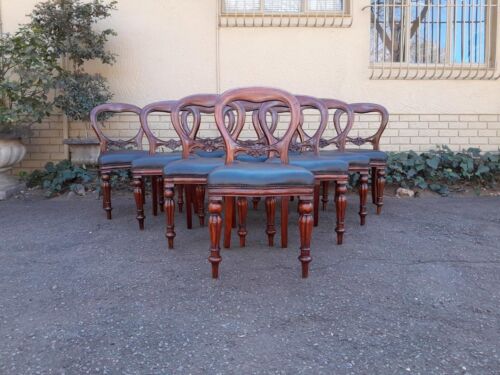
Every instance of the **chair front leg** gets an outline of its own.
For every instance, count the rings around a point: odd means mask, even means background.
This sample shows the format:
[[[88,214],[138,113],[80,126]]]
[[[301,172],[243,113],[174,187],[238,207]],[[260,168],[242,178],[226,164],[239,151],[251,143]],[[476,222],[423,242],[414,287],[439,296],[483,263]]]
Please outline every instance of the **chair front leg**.
[[[164,208],[166,216],[166,236],[168,243],[168,248],[172,249],[174,245],[174,239],[176,235],[174,228],[174,217],[175,207],[174,196],[175,192],[174,189],[174,185],[169,183],[164,183],[164,195],[165,199]]]
[[[155,176],[151,176],[151,180],[152,202],[152,210],[153,216],[157,216],[158,214],[158,186],[157,177]]]
[[[367,202],[368,188],[368,174],[364,173],[360,173],[359,186],[359,190],[360,208],[359,212],[360,220],[360,225],[365,225],[367,213],[366,202]]]
[[[209,221],[210,243],[210,255],[208,259],[211,264],[212,270],[212,278],[218,279],[219,274],[219,265],[222,259],[220,255],[220,241],[222,225],[222,220],[221,216],[222,208],[222,201],[220,197],[211,197],[209,203]]]
[[[103,194],[103,209],[105,210],[108,221],[112,219],[112,214],[111,195],[110,174],[108,173],[101,173],[101,187]]]
[[[345,230],[345,221],[346,201],[346,197],[345,195],[347,191],[347,181],[337,181],[336,184],[335,198],[336,208],[336,226],[335,230],[337,234],[337,244],[343,244],[343,238]]]
[[[266,207],[267,224],[266,229],[266,233],[268,237],[268,246],[274,246],[274,237],[276,233],[275,222],[276,201],[276,197],[266,197],[265,201]]]
[[[144,230],[144,221],[145,217],[144,212],[143,194],[142,185],[143,185],[141,176],[134,176],[133,180],[134,192],[134,196],[136,204],[136,218],[138,221],[140,230]]]
[[[202,227],[205,225],[205,210],[204,206],[205,194],[205,185],[198,185],[197,184],[196,189],[197,212],[199,218],[199,222]]]
[[[313,210],[313,205],[311,202],[310,198],[306,199],[302,197],[299,197],[299,221],[300,243],[300,252],[299,259],[301,263],[302,273],[302,278],[308,278],[309,264],[311,261],[310,250],[311,236],[312,238],[313,223],[314,219],[312,214]]]
[[[241,247],[245,247],[246,243],[246,237],[247,233],[246,224],[246,219],[248,207],[248,202],[246,197],[238,197],[237,201],[238,215],[238,234],[240,238],[240,245]]]
[[[287,248],[288,240],[288,221],[289,203],[290,199],[288,196],[285,196],[281,197],[281,247],[283,248]]]
[[[377,179],[376,183],[377,187],[377,198],[376,196],[377,215],[381,214],[383,203],[384,205],[383,200],[385,184],[385,168],[378,168],[377,171]]]

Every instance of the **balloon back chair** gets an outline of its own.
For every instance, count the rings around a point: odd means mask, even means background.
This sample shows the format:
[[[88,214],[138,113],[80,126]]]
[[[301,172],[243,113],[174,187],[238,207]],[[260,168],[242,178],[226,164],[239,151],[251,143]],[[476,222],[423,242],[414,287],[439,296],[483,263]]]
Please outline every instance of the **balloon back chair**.
[[[346,143],[350,143],[359,146],[366,144],[371,144],[373,149],[353,148],[346,148],[346,152],[363,156],[369,158],[369,165],[371,169],[372,191],[372,201],[376,208],[376,213],[380,214],[382,209],[385,184],[385,172],[387,161],[387,154],[380,150],[380,140],[389,120],[389,114],[386,108],[381,105],[373,103],[353,103],[349,105],[353,112],[357,114],[362,114],[375,113],[379,114],[380,119],[380,123],[377,131],[373,134],[365,137],[359,136],[354,137],[349,135],[346,138]],[[343,113],[337,110],[334,117],[334,122],[337,133],[342,133],[340,119]]]
[[[303,168],[289,165],[288,148],[300,121],[300,104],[294,96],[284,91],[270,88],[251,87],[231,90],[227,91],[220,96],[215,107],[215,115],[216,123],[225,143],[226,153],[224,164],[210,172],[208,180],[210,249],[209,263],[211,263],[213,278],[219,278],[220,250],[220,242],[222,226],[222,200],[226,197],[237,198],[239,207],[247,205],[247,197],[266,197],[266,206],[269,207],[276,197],[299,196],[299,204],[300,260],[302,268],[302,277],[307,278],[310,260],[310,246],[313,223],[312,213],[313,209],[312,199],[314,192],[314,174]],[[241,101],[262,104],[276,102],[289,109],[290,117],[288,127],[282,136],[273,135],[261,121],[254,121],[254,126],[260,126],[260,132],[266,136],[267,140],[265,144],[240,140],[228,130],[225,122],[224,109]],[[277,162],[256,163],[236,160],[239,153],[256,157],[264,155],[279,161]],[[241,115],[244,119],[245,114],[238,112],[238,123]],[[273,210],[267,214],[274,216]],[[270,221],[268,216],[268,230]],[[226,219],[226,224],[230,221]]]
[[[207,178],[210,171],[224,164],[224,142],[218,131],[216,137],[208,138],[199,136],[201,121],[195,121],[192,130],[187,126],[183,114],[187,109],[194,111],[200,115],[214,113],[217,95],[207,94],[197,94],[180,99],[172,110],[171,117],[173,125],[180,139],[182,147],[182,159],[168,164],[163,170],[164,194],[165,201],[164,205],[167,224],[166,229],[166,236],[169,248],[173,248],[175,235],[174,224],[174,211],[173,200],[175,192],[173,187],[180,184],[185,186],[188,228],[192,226],[192,215],[190,207],[193,204],[197,210],[201,225],[204,226],[204,204]],[[230,107],[225,109],[224,115],[228,120],[230,131],[235,132],[236,136],[240,133],[244,125],[244,117],[235,124],[235,115]],[[216,157],[209,157],[211,153],[215,153]],[[237,108],[236,104],[233,109]]]
[[[103,195],[103,208],[106,213],[107,219],[112,219],[111,191],[110,176],[113,171],[126,169],[130,170],[133,160],[146,156],[148,151],[142,151],[142,144],[144,133],[141,126],[138,130],[134,137],[127,140],[116,139],[112,139],[104,134],[101,124],[101,116],[107,113],[133,113],[139,116],[142,109],[134,105],[123,103],[110,103],[97,106],[91,111],[90,118],[92,127],[100,143],[100,154],[98,159],[99,171],[101,178],[101,184]],[[139,187],[144,191],[144,186]],[[126,149],[130,147],[135,149]]]

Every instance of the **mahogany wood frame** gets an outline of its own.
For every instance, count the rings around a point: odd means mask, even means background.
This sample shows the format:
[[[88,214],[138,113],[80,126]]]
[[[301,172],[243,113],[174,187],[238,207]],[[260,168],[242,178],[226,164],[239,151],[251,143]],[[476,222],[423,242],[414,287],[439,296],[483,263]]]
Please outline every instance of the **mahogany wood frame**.
[[[131,104],[123,103],[106,103],[93,108],[90,114],[91,125],[100,143],[100,150],[101,154],[109,150],[109,146],[123,147],[129,145],[135,146],[137,150],[142,150],[142,142],[144,133],[141,126],[135,136],[127,140],[115,140],[111,139],[104,134],[99,124],[99,115],[106,112],[119,113],[134,113],[140,116],[141,108]],[[101,177],[101,186],[103,194],[103,209],[105,210],[107,219],[112,220],[112,214],[110,175],[114,171],[122,169],[131,169],[131,163],[118,163],[114,164],[99,165],[99,173]],[[144,192],[144,184],[138,187]]]
[[[282,90],[262,87],[251,87],[229,90],[220,96],[216,104],[215,113],[216,124],[223,137],[226,148],[226,165],[234,162],[236,154],[242,152],[252,155],[265,153],[278,156],[283,164],[288,164],[288,147],[300,121],[300,104],[294,96]],[[301,247],[299,258],[301,265],[303,278],[308,277],[309,264],[311,260],[310,251],[310,246],[313,224],[312,212],[313,208],[312,200],[314,192],[314,185],[308,186],[223,186],[208,185],[209,209],[210,252],[209,261],[212,265],[212,278],[219,278],[219,265],[222,259],[220,255],[220,242],[222,226],[222,199],[225,198],[227,203],[233,201],[238,196],[240,245],[244,246],[246,233],[245,221],[247,202],[247,197],[266,197],[267,215],[267,224],[266,231],[270,245],[272,245],[275,232],[274,223],[274,207],[275,197],[281,197],[283,202],[288,200],[290,196],[299,196],[299,227]],[[290,123],[284,135],[279,139],[272,134],[267,126],[262,126],[261,120],[253,123],[259,127],[267,140],[267,144],[251,143],[240,141],[228,131],[225,124],[223,110],[226,106],[236,101],[244,101],[256,103],[263,103],[277,101],[290,109]],[[230,239],[230,219],[226,211],[226,217],[225,246]],[[231,202],[230,207],[235,205]]]

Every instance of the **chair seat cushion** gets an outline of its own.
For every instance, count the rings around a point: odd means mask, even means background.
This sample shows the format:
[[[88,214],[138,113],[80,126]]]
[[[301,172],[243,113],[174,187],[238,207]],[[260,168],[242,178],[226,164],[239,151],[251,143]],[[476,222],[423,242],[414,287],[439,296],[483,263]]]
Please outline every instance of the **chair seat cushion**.
[[[357,165],[368,166],[370,161],[370,157],[362,153],[343,152],[336,150],[325,150],[320,152],[321,157],[333,158],[346,161],[352,166]]]
[[[212,186],[247,186],[252,187],[281,186],[310,186],[314,184],[314,175],[306,169],[300,167],[278,163],[256,163],[235,161],[234,163],[216,168],[208,175],[208,184]]]
[[[132,163],[132,161],[139,158],[144,157],[148,155],[148,151],[138,150],[121,150],[117,151],[108,151],[100,154],[98,161],[99,165],[120,164],[127,164]]]
[[[225,158],[215,158],[193,157],[193,158],[174,161],[166,165],[163,171],[165,176],[192,176],[201,177],[206,176],[214,169],[225,164]]]
[[[385,161],[389,158],[388,157],[387,153],[384,152],[379,150],[361,149],[346,149],[346,152],[353,153],[362,154],[370,158],[371,161]]]
[[[132,168],[151,169],[163,168],[164,166],[173,161],[179,160],[182,158],[182,154],[179,152],[167,152],[163,153],[157,153],[153,155],[147,155],[149,156],[139,158],[132,161]]]
[[[348,171],[349,165],[347,161],[318,156],[311,155],[305,154],[295,155],[291,154],[293,155],[289,155],[289,165],[300,167],[307,169],[307,170],[317,174],[326,173],[338,173],[336,172],[347,173]],[[267,163],[273,163],[273,164],[282,162],[278,158],[268,159]]]
[[[224,150],[204,151],[206,150],[197,150],[193,153],[196,153],[194,154],[201,157],[212,158],[220,158],[225,156],[226,154]]]
[[[263,162],[267,160],[268,159],[267,155],[256,156],[252,156],[248,154],[244,153],[241,153],[236,155],[236,160],[244,162]]]

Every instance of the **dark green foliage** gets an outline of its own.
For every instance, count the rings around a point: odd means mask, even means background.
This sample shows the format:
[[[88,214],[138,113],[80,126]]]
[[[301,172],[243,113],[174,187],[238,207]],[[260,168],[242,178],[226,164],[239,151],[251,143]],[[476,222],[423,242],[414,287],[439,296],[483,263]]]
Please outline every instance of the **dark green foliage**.
[[[22,28],[13,35],[5,34],[0,36],[0,136],[8,136],[19,137],[29,135],[29,131],[32,124],[39,122],[50,113],[53,104],[49,98],[50,91],[54,84],[54,75],[58,68],[56,60],[42,35],[27,28]]]
[[[60,79],[58,85],[63,90],[64,94],[57,97],[54,104],[59,108],[72,120],[80,120],[87,121],[90,112],[95,106],[109,101],[112,97],[106,80],[98,74],[94,75],[79,72],[73,73],[65,72]]]
[[[53,197],[69,191],[73,191],[79,193],[83,191],[91,191],[95,190],[100,191],[100,187],[97,170],[94,168],[88,168],[85,166],[76,166],[69,161],[65,160],[55,164],[51,162],[46,164],[44,170],[36,170],[29,174],[24,173],[19,176],[26,182],[27,187],[40,187],[44,190],[47,197]],[[112,174],[111,181],[112,188],[123,188],[130,185],[130,173],[126,170],[120,170]]]
[[[412,151],[406,152],[390,153],[387,168],[387,182],[407,188],[429,189],[443,195],[448,195],[449,187],[456,184],[471,183],[480,186],[494,185],[500,177],[500,158],[498,154],[490,153],[481,153],[479,149],[473,148],[459,152],[454,152],[444,145],[442,148],[424,153],[418,154]]]

